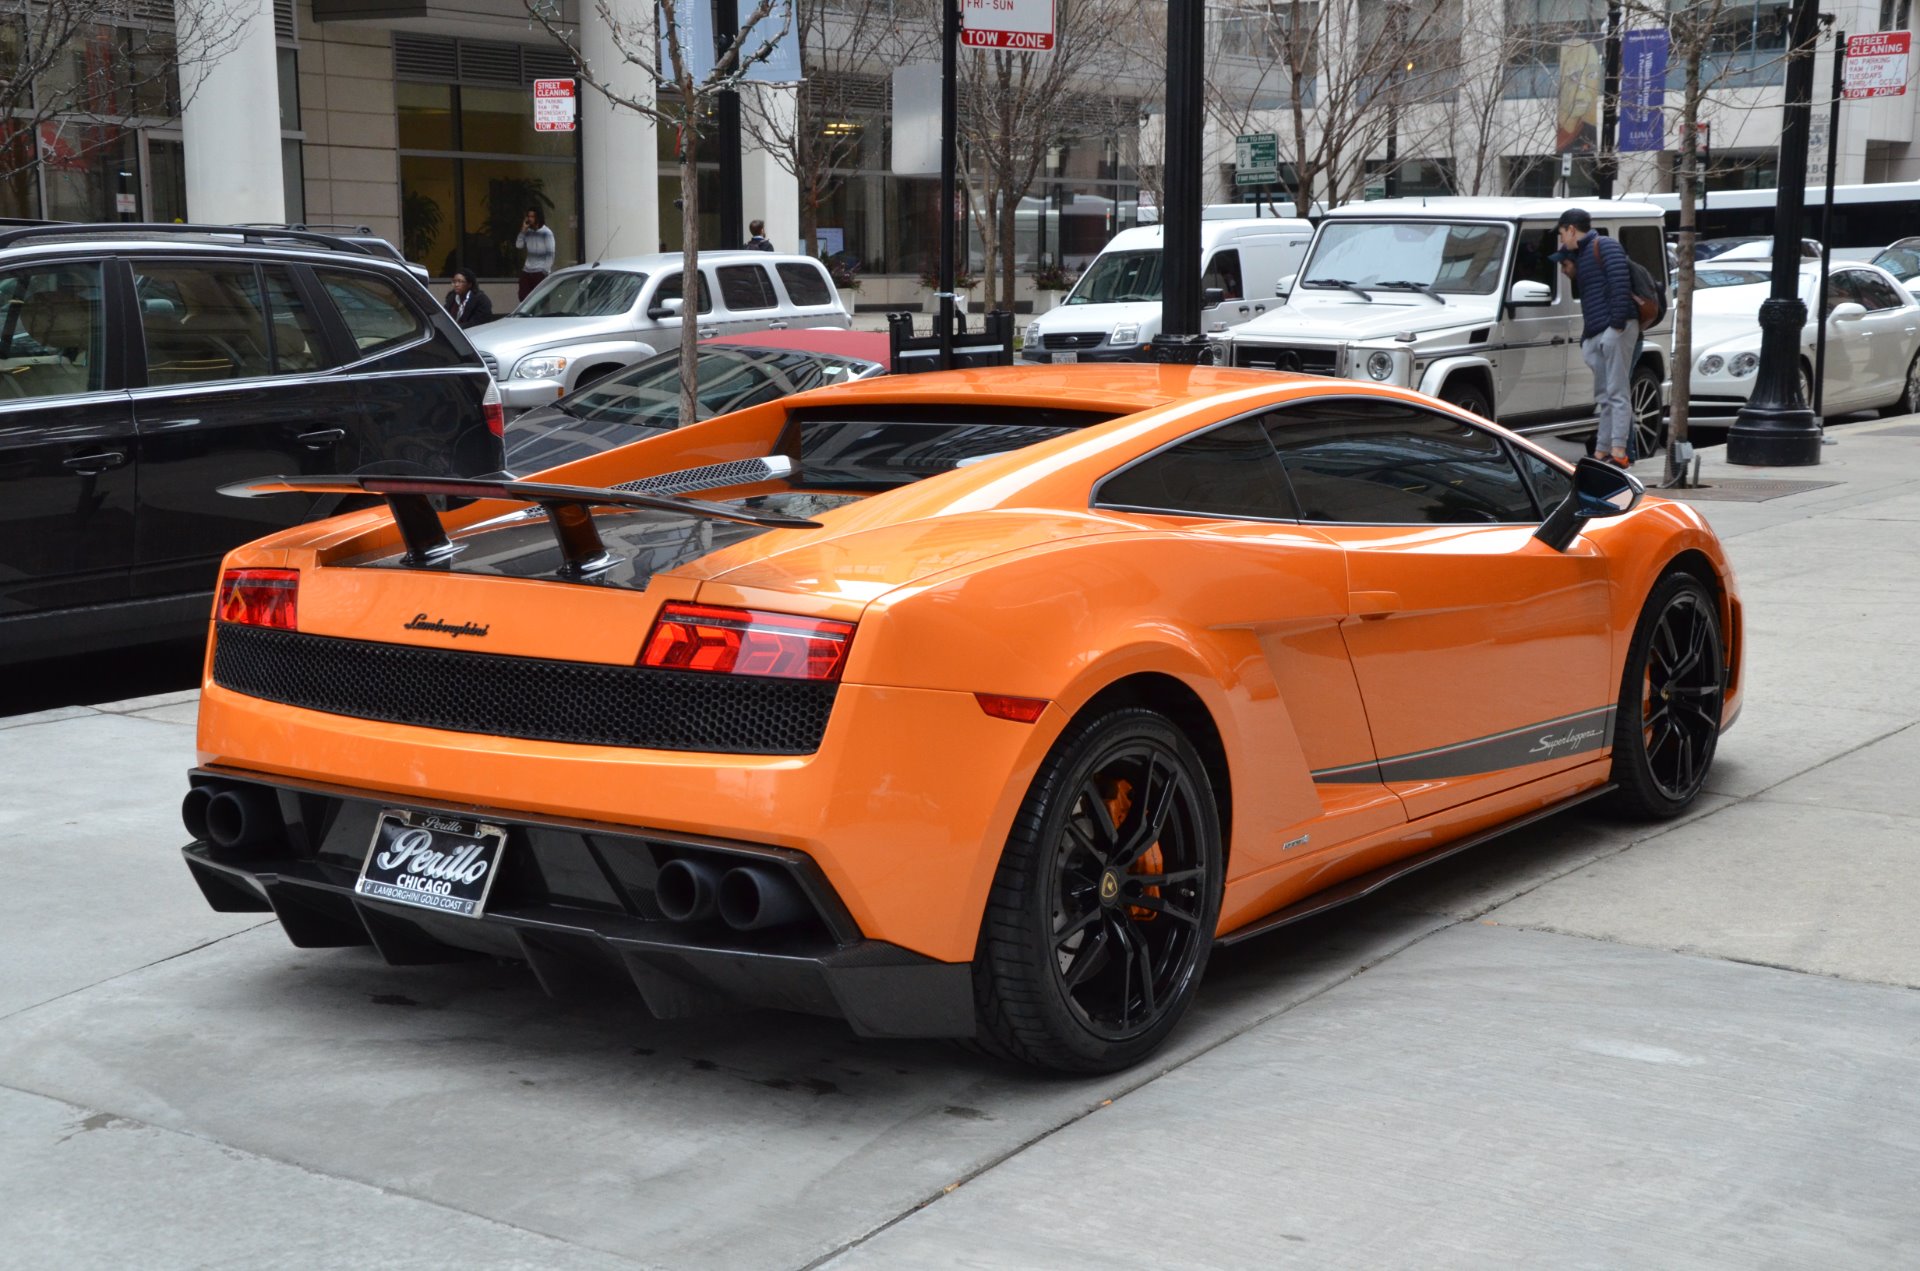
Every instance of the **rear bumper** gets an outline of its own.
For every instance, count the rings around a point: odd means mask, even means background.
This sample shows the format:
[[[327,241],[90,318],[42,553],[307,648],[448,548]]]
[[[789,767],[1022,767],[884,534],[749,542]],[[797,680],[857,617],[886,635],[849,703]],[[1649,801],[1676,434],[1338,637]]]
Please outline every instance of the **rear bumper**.
[[[843,1018],[862,1036],[963,1037],[974,1034],[970,965],[933,960],[886,942],[863,938],[825,877],[803,853],[762,846],[422,801],[204,767],[191,774],[194,782],[270,790],[280,811],[274,835],[250,847],[221,849],[198,839],[182,849],[187,865],[211,907],[222,912],[272,912],[298,948],[370,945],[392,965],[410,965],[489,955],[526,963],[547,993],[566,998],[604,994],[611,988],[638,992],[652,1014],[667,1019],[728,1007],[761,1007]],[[482,917],[468,918],[357,895],[353,888],[379,812],[393,808],[478,814],[509,829],[499,879]],[[748,863],[789,878],[811,908],[808,916],[780,927],[735,932],[715,918],[689,922],[667,921],[654,900],[653,884],[662,864],[688,858],[724,867]]]

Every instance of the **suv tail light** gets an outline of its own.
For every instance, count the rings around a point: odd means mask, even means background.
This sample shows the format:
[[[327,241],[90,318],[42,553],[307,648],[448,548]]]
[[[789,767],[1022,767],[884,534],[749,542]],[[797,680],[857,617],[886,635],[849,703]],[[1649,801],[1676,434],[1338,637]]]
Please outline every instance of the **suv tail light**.
[[[723,674],[763,676],[837,682],[845,665],[855,623],[681,602],[666,603],[642,650],[641,666]]]
[[[298,570],[284,569],[228,569],[223,573],[214,615],[220,621],[297,631],[297,606]]]
[[[498,438],[503,438],[505,421],[502,396],[497,383],[489,376],[487,388],[482,400],[483,413],[489,433]]]

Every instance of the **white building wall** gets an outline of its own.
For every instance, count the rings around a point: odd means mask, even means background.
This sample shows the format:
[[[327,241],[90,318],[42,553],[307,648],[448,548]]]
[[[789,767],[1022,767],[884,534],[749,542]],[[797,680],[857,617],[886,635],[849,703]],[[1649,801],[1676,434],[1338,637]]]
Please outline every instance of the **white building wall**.
[[[636,111],[613,105],[604,94],[583,84],[582,123],[583,251],[589,260],[655,252],[660,244],[657,126],[652,119]],[[652,81],[624,58],[611,30],[599,19],[596,7],[585,6],[579,44],[584,61],[619,97],[648,102],[652,101]],[[652,5],[641,0],[607,0],[624,29],[647,30],[651,21]]]
[[[402,241],[395,81],[391,34],[382,28],[347,22],[314,23],[308,5],[301,5],[299,57],[301,122],[306,138],[303,151],[306,218],[309,222],[363,225],[397,245]]]
[[[216,28],[208,17],[200,27],[184,23],[181,31],[184,157],[189,220],[205,223],[285,222],[285,207],[278,105],[276,40],[271,0],[237,0]]]

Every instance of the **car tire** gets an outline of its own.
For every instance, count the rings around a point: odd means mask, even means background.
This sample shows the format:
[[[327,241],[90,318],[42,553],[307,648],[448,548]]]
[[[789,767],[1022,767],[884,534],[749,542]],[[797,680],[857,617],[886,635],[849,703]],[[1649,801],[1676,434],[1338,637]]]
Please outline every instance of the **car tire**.
[[[1667,427],[1661,402],[1661,377],[1654,365],[1643,361],[1633,372],[1629,387],[1629,405],[1633,423],[1634,458],[1643,459],[1658,453],[1667,443]]]
[[[1224,856],[1219,817],[1203,762],[1187,738],[1166,716],[1129,706],[1072,723],[1044,761],[1019,809],[989,895],[973,969],[978,1049],[1039,1067],[1066,1072],[1105,1073],[1129,1067],[1156,1049],[1176,1027],[1196,991],[1211,951],[1222,891]]]
[[[1471,380],[1453,379],[1444,384],[1439,395],[1442,400],[1456,407],[1489,420],[1493,420],[1493,405],[1485,390]]]
[[[1915,356],[1910,363],[1905,376],[1902,394],[1894,403],[1881,409],[1882,417],[1892,417],[1920,413],[1920,352],[1916,352]]]
[[[1676,570],[1660,578],[1643,608],[1629,646],[1614,722],[1613,754],[1614,808],[1631,817],[1660,819],[1676,816],[1693,802],[1703,786],[1716,749],[1725,694],[1725,660],[1718,599],[1711,588],[1693,573]]]
[[[1810,366],[1803,360],[1798,369],[1799,385],[1803,404],[1811,411],[1814,405],[1813,380]],[[1816,426],[1824,426],[1824,413],[1816,415]],[[1822,403],[1822,413],[1826,404]]]

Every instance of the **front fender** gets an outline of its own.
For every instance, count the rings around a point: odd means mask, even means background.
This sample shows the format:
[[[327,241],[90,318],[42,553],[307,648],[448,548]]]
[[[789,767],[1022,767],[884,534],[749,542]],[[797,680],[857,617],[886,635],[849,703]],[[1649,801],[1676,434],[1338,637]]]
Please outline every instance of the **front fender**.
[[[566,391],[570,392],[583,384],[582,373],[589,369],[615,364],[620,370],[657,355],[657,350],[653,345],[630,339],[594,341],[547,351],[569,358],[564,382]],[[606,372],[596,371],[594,378]]]
[[[1492,362],[1488,357],[1477,355],[1460,355],[1441,359],[1428,366],[1421,376],[1418,391],[1437,398],[1449,375],[1464,370],[1471,369],[1484,371],[1490,382],[1497,383]],[[1496,412],[1500,404],[1496,399],[1493,404]]]

